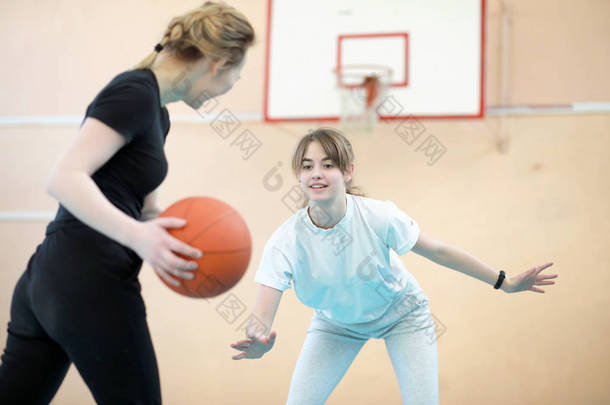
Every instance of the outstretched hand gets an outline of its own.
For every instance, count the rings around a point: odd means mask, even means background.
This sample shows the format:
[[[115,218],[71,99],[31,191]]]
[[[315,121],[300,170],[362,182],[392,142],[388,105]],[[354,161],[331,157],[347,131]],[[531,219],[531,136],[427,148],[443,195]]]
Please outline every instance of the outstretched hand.
[[[544,270],[554,264],[550,262],[543,265],[536,266],[518,275],[508,278],[502,286],[502,290],[508,293],[513,293],[523,291],[531,291],[539,293],[544,293],[545,291],[540,288],[535,287],[537,286],[546,285],[552,285],[556,283],[553,281],[544,281],[547,280],[557,278],[558,274],[543,275],[539,274]]]
[[[230,345],[231,347],[242,352],[231,357],[233,360],[248,359],[256,359],[261,357],[273,347],[277,335],[276,332],[272,332],[267,336],[258,336],[254,338],[249,338]]]

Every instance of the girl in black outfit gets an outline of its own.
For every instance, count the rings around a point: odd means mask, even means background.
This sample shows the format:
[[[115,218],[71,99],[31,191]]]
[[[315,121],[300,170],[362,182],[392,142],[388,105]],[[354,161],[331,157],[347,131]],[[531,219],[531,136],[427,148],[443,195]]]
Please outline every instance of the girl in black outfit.
[[[0,367],[0,404],[48,404],[54,396],[72,361],[99,404],[160,404],[161,400],[158,371],[137,276],[143,260],[147,261],[161,277],[175,284],[177,278],[191,278],[195,262],[180,259],[174,252],[197,258],[202,253],[170,236],[166,229],[184,226],[185,222],[177,218],[156,218],[160,211],[155,204],[155,190],[166,177],[167,165],[163,149],[169,126],[167,103],[183,101],[196,110],[208,99],[227,92],[238,79],[248,48],[254,40],[253,28],[241,13],[223,3],[208,3],[170,21],[162,39],[149,56],[132,70],[119,74],[99,93],[88,107],[79,133],[55,166],[49,178],[47,191],[61,203],[56,217],[47,227],[45,239],[36,249],[14,291],[7,340]]]

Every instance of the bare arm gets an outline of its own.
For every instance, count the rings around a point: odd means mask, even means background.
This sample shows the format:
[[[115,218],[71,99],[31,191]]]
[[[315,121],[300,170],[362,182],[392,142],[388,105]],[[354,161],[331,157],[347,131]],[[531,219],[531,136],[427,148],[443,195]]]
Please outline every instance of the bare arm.
[[[137,233],[138,222],[121,211],[108,201],[92,179],[91,175],[102,166],[120,149],[125,145],[126,141],[124,137],[97,119],[87,118],[81,128],[77,137],[73,139],[69,146],[52,170],[47,183],[47,192],[55,198],[83,223],[124,245],[129,246]]]
[[[423,256],[432,261],[443,266],[460,272],[482,281],[493,286],[498,281],[499,271],[493,268],[467,252],[459,248],[444,243],[434,239],[421,232],[419,238],[416,244],[412,250],[416,253]],[[554,263],[550,262],[540,266],[536,266],[516,276],[505,279],[500,288],[505,292],[517,292],[527,290],[538,292],[545,292],[533,285],[544,285],[555,284],[551,281],[543,281],[549,279],[556,278],[558,275],[539,275],[540,272]]]
[[[171,252],[177,252],[189,257],[200,257],[201,252],[174,238],[165,229],[185,226],[185,221],[178,218],[160,218],[145,222],[140,222],[124,213],[113,205],[104,195],[94,182],[91,176],[125,145],[126,141],[123,136],[99,120],[90,117],[85,120],[78,134],[53,168],[47,182],[47,191],[81,221],[99,232],[120,243],[133,249],[143,260],[147,260],[156,272],[167,281],[175,285],[179,284],[171,275],[189,279],[194,277],[188,270],[196,269],[196,263],[182,259]]]
[[[258,336],[265,335],[269,333],[282,296],[282,292],[276,289],[264,285],[260,285],[258,294],[249,324],[246,329],[246,336],[249,338],[254,338]]]

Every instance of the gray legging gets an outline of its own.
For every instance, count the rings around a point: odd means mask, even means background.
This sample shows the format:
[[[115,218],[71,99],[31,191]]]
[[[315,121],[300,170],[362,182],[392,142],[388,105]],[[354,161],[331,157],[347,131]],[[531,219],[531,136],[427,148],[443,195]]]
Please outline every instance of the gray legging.
[[[433,322],[425,296],[419,296],[406,296],[395,304],[379,319],[365,323],[353,325],[339,324],[330,320],[317,311],[313,318],[303,347],[293,374],[287,405],[311,405],[324,404],[345,373],[364,344],[370,338],[383,338],[399,384],[403,405],[431,405],[439,403],[438,382],[437,348]]]

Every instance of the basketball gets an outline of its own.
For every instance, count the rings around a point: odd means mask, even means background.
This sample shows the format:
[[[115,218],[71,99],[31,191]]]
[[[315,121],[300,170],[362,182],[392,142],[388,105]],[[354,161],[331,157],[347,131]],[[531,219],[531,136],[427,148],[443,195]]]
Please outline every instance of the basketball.
[[[164,217],[176,217],[185,219],[187,223],[183,228],[167,230],[172,236],[202,251],[203,255],[200,259],[196,259],[175,253],[184,259],[197,262],[199,268],[193,272],[194,278],[190,280],[174,278],[181,282],[180,286],[175,286],[168,283],[160,277],[164,284],[179,294],[195,298],[208,298],[224,293],[238,283],[247,269],[251,255],[251,239],[249,230],[245,222],[238,212],[229,205],[219,200],[208,197],[191,197],[180,200],[169,207],[159,216]]]

